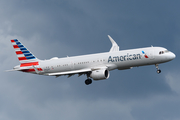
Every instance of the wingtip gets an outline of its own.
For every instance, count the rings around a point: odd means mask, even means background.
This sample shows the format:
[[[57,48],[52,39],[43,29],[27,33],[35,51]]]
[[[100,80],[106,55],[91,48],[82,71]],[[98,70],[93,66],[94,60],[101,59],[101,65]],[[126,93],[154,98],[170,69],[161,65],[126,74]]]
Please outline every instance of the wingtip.
[[[110,50],[110,52],[115,51],[119,51],[119,46],[117,44],[109,34],[108,36],[112,44],[112,46]]]

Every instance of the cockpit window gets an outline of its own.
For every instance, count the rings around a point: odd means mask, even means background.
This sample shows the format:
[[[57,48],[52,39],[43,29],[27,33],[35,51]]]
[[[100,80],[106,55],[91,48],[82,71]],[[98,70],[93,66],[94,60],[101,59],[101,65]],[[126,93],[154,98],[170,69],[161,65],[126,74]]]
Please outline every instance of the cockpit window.
[[[165,49],[165,53],[168,53],[170,51],[166,50]]]
[[[160,51],[159,54],[163,54],[163,51]]]
[[[159,54],[169,53],[168,52],[170,51],[166,50],[164,51],[160,51]]]

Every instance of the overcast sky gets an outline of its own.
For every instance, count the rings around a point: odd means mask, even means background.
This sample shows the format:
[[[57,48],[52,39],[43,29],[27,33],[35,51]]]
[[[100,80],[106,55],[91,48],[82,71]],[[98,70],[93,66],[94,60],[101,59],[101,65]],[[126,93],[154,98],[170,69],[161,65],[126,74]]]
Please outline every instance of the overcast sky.
[[[0,85],[0,120],[93,120],[176,120],[180,120],[180,73],[179,69],[180,33],[180,0],[0,0]],[[79,77],[76,75],[69,78],[63,76],[58,78],[45,76],[41,76],[18,72],[3,72],[19,64],[16,56],[10,41],[12,39],[18,39],[38,58],[43,60],[55,57],[59,57],[72,56],[110,51],[111,43],[106,35],[110,35],[115,40],[122,50],[133,48],[153,46],[162,46],[175,53],[176,57],[173,61],[159,65],[162,73],[157,75],[155,66],[150,66],[140,67],[122,71],[115,70],[110,72],[110,79],[99,81],[95,81],[87,87],[84,83],[86,76]]]

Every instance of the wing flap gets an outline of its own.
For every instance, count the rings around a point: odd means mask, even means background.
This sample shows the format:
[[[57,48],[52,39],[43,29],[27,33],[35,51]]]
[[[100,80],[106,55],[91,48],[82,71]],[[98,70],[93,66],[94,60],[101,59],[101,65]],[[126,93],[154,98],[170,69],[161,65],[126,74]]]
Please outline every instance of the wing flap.
[[[81,74],[79,73],[83,74],[82,73],[90,72],[93,71],[89,68],[85,69],[77,70],[64,72],[50,73],[46,75],[52,76],[56,76],[67,75],[72,76],[72,74]]]

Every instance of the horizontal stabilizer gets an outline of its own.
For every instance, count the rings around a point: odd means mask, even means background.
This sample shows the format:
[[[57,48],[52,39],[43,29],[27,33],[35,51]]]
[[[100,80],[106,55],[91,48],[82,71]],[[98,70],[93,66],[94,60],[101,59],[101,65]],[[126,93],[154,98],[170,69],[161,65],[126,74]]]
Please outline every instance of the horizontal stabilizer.
[[[31,69],[34,67],[20,67],[22,68],[17,68],[10,70],[6,70],[6,72],[17,71],[21,71]]]
[[[18,69],[13,69],[9,70],[6,70],[6,72],[18,71],[20,70]]]

